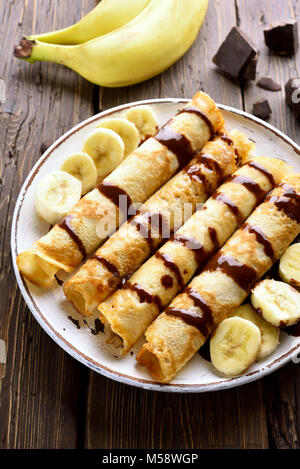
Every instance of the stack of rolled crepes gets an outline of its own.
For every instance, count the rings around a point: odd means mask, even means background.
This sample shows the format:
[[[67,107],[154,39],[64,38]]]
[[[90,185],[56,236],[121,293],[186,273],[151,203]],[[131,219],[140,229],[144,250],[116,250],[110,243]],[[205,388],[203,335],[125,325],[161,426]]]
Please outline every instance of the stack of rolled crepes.
[[[146,366],[154,379],[163,382],[169,382],[178,372],[194,355],[207,339],[209,335],[220,322],[231,314],[245,299],[255,284],[281,255],[300,232],[300,174],[293,174],[285,177],[282,181],[268,196],[264,203],[259,206],[236,233],[230,238],[224,246],[206,265],[202,272],[196,276],[184,291],[175,298],[170,305],[151,325],[146,332],[147,343],[143,345],[137,356],[138,362],[142,365]]]
[[[175,233],[174,237],[165,244],[131,276],[130,280],[121,288],[99,305],[100,317],[105,326],[104,330],[111,342],[121,354],[125,354],[138,339],[163,308],[168,305],[172,299],[191,279],[197,270],[201,269],[209,258],[222,246],[238,227],[273,188],[290,170],[287,164],[279,159],[264,157],[259,157],[248,161],[230,177],[194,215]],[[175,340],[175,336],[171,333],[170,341]]]
[[[203,203],[222,181],[230,175],[247,157],[254,144],[238,131],[233,131],[231,136],[224,133],[216,136],[203,147],[202,151],[197,154],[195,158],[140,207],[139,211],[99,248],[95,253],[64,286],[64,291],[69,301],[84,315],[90,315],[100,302],[104,300],[121,285],[122,280],[137,270],[150,254],[154,252],[162,241],[170,238],[170,234],[174,233],[195,211],[198,203]]]
[[[83,260],[97,249],[107,237],[127,218],[128,208],[133,203],[144,202],[169,179],[173,176],[178,169],[186,165],[212,136],[223,130],[224,121],[220,112],[211,98],[202,92],[198,92],[187,106],[158,131],[154,138],[149,138],[135,151],[130,155],[106,178],[93,190],[83,197],[63,220],[52,228],[47,234],[33,244],[31,248],[19,254],[17,260],[18,268],[25,277],[38,286],[47,287],[51,285],[55,274],[61,269],[67,272],[72,272]],[[100,235],[98,228],[100,221],[102,226],[109,225],[108,229]]]

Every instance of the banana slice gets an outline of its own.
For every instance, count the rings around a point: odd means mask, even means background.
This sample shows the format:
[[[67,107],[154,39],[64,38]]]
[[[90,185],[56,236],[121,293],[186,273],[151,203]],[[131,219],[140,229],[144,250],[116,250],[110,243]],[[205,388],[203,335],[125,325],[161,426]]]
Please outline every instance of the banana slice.
[[[149,137],[153,136],[156,132],[158,128],[158,122],[155,114],[151,107],[147,106],[139,106],[135,107],[132,107],[125,113],[124,117],[135,125],[139,133],[140,139],[142,141]]]
[[[241,374],[257,359],[261,344],[261,334],[259,328],[251,322],[245,319],[238,317],[231,317],[222,321],[215,330],[210,341],[210,353],[212,362],[216,369],[224,375],[233,377]]]
[[[67,214],[80,199],[81,195],[82,185],[80,181],[66,172],[62,171],[56,171],[49,174],[39,181],[37,185],[35,200],[35,205],[36,211],[39,217],[48,223],[53,225],[57,223],[61,218]]]
[[[257,358],[260,359],[264,358],[271,354],[277,347],[279,343],[279,334],[280,332],[278,328],[273,326],[267,322],[257,314],[250,304],[246,304],[239,307],[232,315],[232,317],[239,317],[246,320],[250,321],[254,324],[260,329],[261,337],[261,345],[258,354]]]
[[[120,164],[124,156],[124,151],[125,147],[122,138],[117,133],[112,130],[104,128],[97,129],[90,133],[84,143],[83,148],[83,152],[87,153],[93,160],[97,170],[98,181],[103,179]]]
[[[104,119],[98,124],[96,128],[102,128],[109,129],[117,133],[122,139],[125,145],[124,156],[125,157],[127,156],[136,149],[139,143],[139,134],[135,125],[127,120],[120,118],[113,118],[109,119]]]
[[[283,282],[270,279],[265,279],[256,286],[252,291],[251,300],[253,306],[262,316],[267,322],[277,327],[283,327],[295,324],[300,318],[300,293],[294,288]]]
[[[279,269],[279,273],[282,279],[286,282],[296,287],[300,287],[300,243],[295,243],[288,248],[283,255],[280,260]]]
[[[71,155],[65,160],[61,168],[61,171],[65,171],[81,181],[82,185],[82,194],[85,194],[95,187],[97,179],[97,170],[93,160],[87,153],[78,152]]]

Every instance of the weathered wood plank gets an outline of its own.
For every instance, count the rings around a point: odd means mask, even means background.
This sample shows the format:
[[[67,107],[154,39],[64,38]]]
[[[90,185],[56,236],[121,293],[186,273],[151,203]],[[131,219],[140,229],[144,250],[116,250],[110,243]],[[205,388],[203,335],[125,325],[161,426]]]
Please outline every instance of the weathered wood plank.
[[[239,389],[202,395],[176,395],[145,391],[110,381],[91,372],[89,384],[87,417],[86,422],[86,448],[205,448],[268,447],[264,404],[261,398],[261,385],[255,384]],[[101,102],[103,106],[108,107],[131,100],[153,97],[190,97],[199,89],[203,89],[220,102],[242,108],[242,96],[239,87],[217,72],[211,61],[212,57],[221,41],[236,22],[236,14],[234,0],[223,2],[211,0],[205,23],[196,42],[188,53],[178,62],[159,77],[132,88],[112,90],[101,90]]]
[[[6,83],[6,101],[1,107],[0,130],[1,160],[0,210],[1,228],[1,259],[0,270],[1,290],[0,339],[5,340],[7,347],[7,367],[2,366],[0,375],[0,448],[35,448],[76,447],[77,436],[78,414],[81,405],[79,393],[82,367],[61,350],[42,330],[25,306],[17,287],[10,259],[10,226],[16,198],[23,182],[33,164],[41,156],[41,146],[45,148],[71,127],[93,113],[93,86],[76,76],[73,72],[52,64],[36,64],[31,66],[13,58],[12,54],[13,44],[19,40],[22,33],[39,32],[64,26],[73,22],[95,5],[94,1],[76,2],[69,0],[65,2],[51,1],[41,3],[35,0],[2,2],[0,7],[2,24],[1,31],[1,61],[4,65],[0,77]]]

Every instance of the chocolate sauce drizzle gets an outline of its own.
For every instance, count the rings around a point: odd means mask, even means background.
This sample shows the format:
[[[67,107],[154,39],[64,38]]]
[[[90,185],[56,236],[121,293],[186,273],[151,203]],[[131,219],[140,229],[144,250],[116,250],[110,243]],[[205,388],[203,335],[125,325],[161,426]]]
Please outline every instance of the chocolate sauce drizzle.
[[[164,125],[154,137],[157,141],[168,148],[171,152],[175,154],[180,168],[184,166],[191,160],[194,155],[194,152],[191,145],[189,139],[182,134],[178,133],[168,124]]]
[[[201,310],[201,314],[198,312],[188,309],[184,309],[178,308],[168,307],[165,312],[168,315],[177,317],[181,318],[184,322],[197,328],[201,333],[204,337],[208,336],[214,326],[213,313],[211,308],[201,294],[192,288],[188,287],[184,291],[193,302],[194,305]]]
[[[270,172],[264,167],[256,161],[251,160],[251,161],[245,163],[245,165],[252,167],[259,171],[265,176],[266,176],[270,183],[272,187],[276,185],[276,182],[271,172]]]
[[[192,300],[195,306],[201,309],[202,314],[193,310],[177,308],[169,307],[164,311],[168,315],[180,318],[186,323],[198,329],[205,338],[209,334],[213,327],[213,319],[212,310],[203,297],[197,292],[191,288],[187,288],[185,292]]]
[[[157,295],[153,295],[144,290],[143,287],[138,284],[131,284],[128,282],[124,285],[123,289],[127,289],[136,292],[139,298],[141,304],[142,303],[155,304],[158,308],[160,310],[162,309],[161,298]]]
[[[230,137],[225,134],[220,134],[219,137],[230,146],[234,145],[233,144],[233,140]]]
[[[127,216],[128,216],[128,210],[132,203],[131,197],[125,191],[114,184],[110,182],[108,182],[102,181],[97,187],[100,192],[106,197],[113,202],[114,205],[120,209],[126,208],[126,213],[123,214]],[[122,200],[126,201],[126,203],[124,203],[124,207],[122,207]]]
[[[203,271],[215,271],[220,270],[233,279],[241,288],[247,292],[250,291],[254,283],[257,279],[257,274],[255,269],[246,265],[241,263],[231,256],[219,252],[210,260]]]
[[[74,230],[71,224],[72,216],[70,215],[65,216],[60,222],[58,226],[66,231],[72,239],[77,245],[84,259],[87,257],[86,249],[85,248],[81,240],[77,234]]]
[[[177,113],[177,115],[183,113],[187,112],[189,113],[193,113],[199,116],[205,123],[209,129],[210,133],[210,137],[211,139],[213,138],[215,134],[215,130],[213,125],[209,118],[197,107],[195,106],[189,106],[182,109],[182,110]]]
[[[173,272],[176,278],[178,285],[181,289],[184,285],[184,281],[182,277],[181,272],[179,268],[175,262],[166,254],[158,251],[155,255],[155,257],[163,261],[164,265]]]
[[[217,173],[220,177],[223,175],[223,169],[220,165],[211,155],[205,153],[201,153],[195,158],[197,159],[197,163],[200,163],[204,165],[209,171]]]
[[[218,238],[217,230],[216,229],[212,227],[208,227],[208,232],[211,240],[215,248],[214,249],[215,251],[219,249],[220,248],[220,244]]]
[[[192,237],[185,236],[177,234],[176,234],[172,240],[174,242],[180,243],[181,244],[193,252],[198,268],[204,264],[206,262],[208,255],[205,251],[203,245]]]
[[[137,230],[141,233],[142,237],[146,240],[149,246],[151,252],[153,252],[155,249],[154,239],[152,235],[152,231],[153,227],[159,234],[159,237],[164,241],[169,239],[169,227],[167,223],[164,219],[162,214],[156,213],[144,212],[146,213],[139,214],[131,219],[129,223],[135,226]]]
[[[164,288],[168,289],[173,287],[174,282],[172,277],[166,274],[161,277],[161,283]]]
[[[274,256],[274,251],[272,245],[263,232],[258,226],[250,225],[246,222],[242,227],[242,229],[251,233],[255,235],[257,242],[263,246],[265,254],[272,260],[273,260]]]
[[[274,204],[278,209],[283,211],[287,216],[298,223],[300,223],[300,195],[295,191],[293,187],[283,183],[278,185],[285,189],[284,193],[280,196],[274,195],[270,195],[267,200]]]
[[[101,263],[101,264],[105,266],[105,267],[109,272],[113,274],[113,276],[117,278],[118,279],[120,279],[120,276],[119,271],[115,265],[103,257],[96,254],[95,254],[90,258],[93,259],[94,259]]]
[[[247,176],[243,175],[233,175],[226,181],[240,184],[247,188],[251,193],[253,193],[256,198],[257,202],[258,203],[263,200],[267,192],[261,188],[259,184],[257,183],[251,178]]]
[[[198,183],[203,184],[205,192],[210,194],[211,190],[211,186],[209,181],[205,174],[203,173],[197,164],[193,164],[188,167],[185,171],[187,175],[188,175],[192,182],[194,181]]]
[[[222,192],[215,192],[212,197],[214,199],[223,203],[228,207],[235,217],[238,225],[243,221],[243,216],[238,207],[234,202],[232,202],[228,196]]]
[[[200,152],[196,157],[195,161],[187,166],[184,170],[191,180],[203,184],[206,192],[210,193],[212,190],[211,185],[207,177],[203,172],[199,166],[202,164],[209,171],[215,173],[218,177],[219,182],[223,176],[223,169],[215,159],[211,155]]]

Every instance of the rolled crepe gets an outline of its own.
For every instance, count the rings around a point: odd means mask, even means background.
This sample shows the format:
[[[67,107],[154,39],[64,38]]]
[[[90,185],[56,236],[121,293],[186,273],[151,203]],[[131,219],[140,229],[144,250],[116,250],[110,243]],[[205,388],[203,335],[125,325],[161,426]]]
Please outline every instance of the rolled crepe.
[[[201,268],[212,254],[219,249],[275,185],[280,182],[290,169],[286,163],[276,158],[259,157],[245,163],[233,176],[222,185],[204,205],[202,210],[197,211],[176,233],[173,239],[164,244],[154,255],[137,270],[123,287],[99,305],[100,317],[105,326],[105,331],[122,354],[126,353],[144,332],[147,327],[159,313],[190,280],[197,270]]]
[[[138,362],[147,368],[154,379],[163,382],[169,382],[178,372],[195,354],[204,343],[210,334],[219,323],[230,315],[245,299],[254,285],[281,256],[290,244],[300,232],[300,173],[286,176],[281,184],[276,187],[267,198],[253,213],[242,226],[227,242],[224,246],[208,263],[200,274],[194,278],[185,291],[174,298],[170,305],[150,326],[146,332],[147,343],[143,345],[137,356]]]
[[[55,273],[61,269],[67,272],[72,272],[84,259],[98,248],[107,237],[127,218],[129,205],[136,202],[144,202],[149,197],[193,157],[194,152],[199,151],[212,136],[223,128],[224,121],[220,112],[211,98],[203,92],[198,92],[187,106],[158,131],[154,138],[149,138],[135,151],[130,155],[106,178],[93,190],[83,197],[62,221],[56,225],[44,236],[33,244],[31,248],[18,255],[17,264],[20,271],[31,282],[41,287],[47,287],[51,285]]]
[[[189,216],[193,214],[198,204],[203,203],[216,188],[224,178],[228,177],[235,170],[241,159],[244,161],[254,144],[238,131],[234,131],[231,138],[225,134],[219,135],[205,145],[200,153],[185,167],[149,199],[139,210],[138,214],[134,216],[109,238],[64,286],[64,291],[69,301],[84,315],[90,315],[96,307],[120,286],[122,279],[136,271],[149,255],[155,251],[163,239],[169,239],[171,233],[175,232]]]

